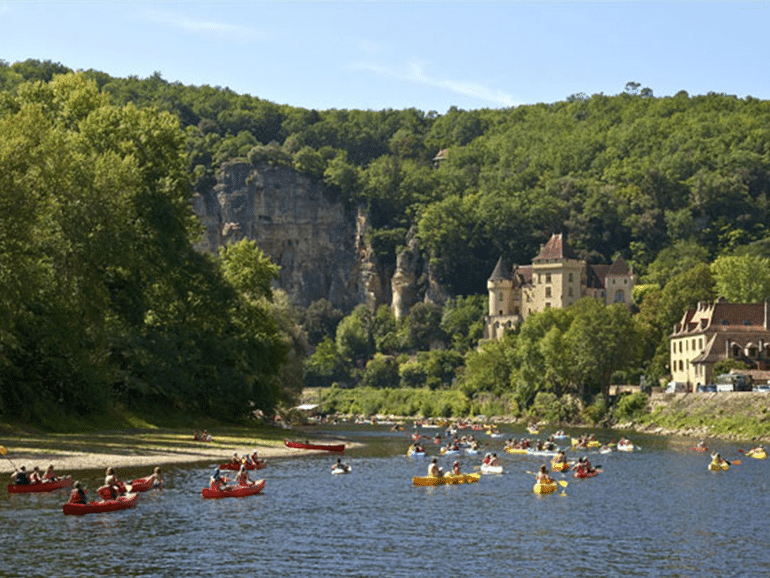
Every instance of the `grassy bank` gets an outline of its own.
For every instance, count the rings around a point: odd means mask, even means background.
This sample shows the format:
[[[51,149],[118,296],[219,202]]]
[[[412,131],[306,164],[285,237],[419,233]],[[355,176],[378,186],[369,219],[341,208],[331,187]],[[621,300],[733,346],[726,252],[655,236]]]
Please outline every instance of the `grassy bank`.
[[[630,422],[619,425],[642,431],[664,434],[677,434],[700,438],[713,437],[725,439],[770,442],[770,396],[765,393],[743,392],[713,393],[659,394],[651,396],[646,412]]]

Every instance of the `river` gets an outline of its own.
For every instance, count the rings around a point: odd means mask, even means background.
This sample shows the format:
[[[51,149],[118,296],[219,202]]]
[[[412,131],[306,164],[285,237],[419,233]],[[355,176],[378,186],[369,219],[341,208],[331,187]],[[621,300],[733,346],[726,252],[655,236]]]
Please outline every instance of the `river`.
[[[604,470],[598,477],[580,480],[558,473],[569,485],[558,493],[539,497],[532,492],[533,472],[544,459],[502,453],[502,441],[474,431],[489,451],[496,451],[506,467],[503,475],[485,475],[475,484],[415,488],[410,477],[425,474],[429,459],[407,459],[408,432],[389,432],[387,427],[336,427],[328,433],[367,444],[343,455],[353,468],[349,475],[330,475],[330,467],[337,455],[322,454],[271,460],[253,476],[267,479],[263,494],[241,499],[203,500],[200,495],[213,468],[207,464],[166,468],[167,488],[141,494],[136,509],[78,517],[61,514],[68,489],[46,494],[0,496],[2,551],[0,575],[7,577],[129,576],[133,577],[286,576],[412,577],[433,575],[506,577],[515,576],[625,577],[764,576],[770,566],[770,552],[766,547],[770,501],[769,462],[747,458],[738,450],[749,446],[709,440],[709,446],[730,460],[742,461],[725,472],[707,472],[708,455],[691,451],[692,440],[632,435],[640,451],[587,455]],[[102,480],[99,472],[77,472],[92,493]],[[481,455],[459,457],[465,471],[480,463]],[[148,474],[149,470],[117,472],[125,479]],[[297,440],[324,433],[316,428],[297,433]],[[618,433],[597,431],[597,438],[608,440]],[[509,428],[508,435],[524,437],[524,430]],[[438,458],[447,469],[454,458]],[[438,454],[429,443],[428,454]]]

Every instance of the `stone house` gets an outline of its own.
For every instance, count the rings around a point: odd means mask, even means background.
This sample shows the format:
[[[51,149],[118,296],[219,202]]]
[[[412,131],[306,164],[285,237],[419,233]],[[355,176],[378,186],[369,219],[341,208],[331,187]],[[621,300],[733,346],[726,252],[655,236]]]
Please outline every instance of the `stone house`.
[[[684,383],[689,390],[695,390],[698,386],[714,383],[713,367],[717,362],[731,359],[745,363],[751,369],[763,371],[770,368],[770,314],[768,302],[758,304],[730,303],[723,300],[718,300],[713,303],[701,302],[694,308],[688,309],[669,337],[670,347],[670,366],[672,381]]]

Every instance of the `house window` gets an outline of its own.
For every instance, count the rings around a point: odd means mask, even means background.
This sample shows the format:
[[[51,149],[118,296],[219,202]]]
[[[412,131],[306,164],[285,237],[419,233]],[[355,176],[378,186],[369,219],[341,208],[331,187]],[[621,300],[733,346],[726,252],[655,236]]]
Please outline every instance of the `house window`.
[[[550,298],[552,296],[551,293],[551,288],[549,285],[545,290],[545,294],[546,298]]]
[[[546,275],[546,283],[550,284],[551,282],[551,275],[552,274],[548,273]]]
[[[573,289],[570,285],[570,287],[568,287],[568,296],[571,297],[573,296]]]
[[[551,307],[551,306],[550,302],[546,302],[545,304],[545,308],[547,309]]]
[[[570,283],[574,282],[573,281],[573,274],[574,273],[570,272],[568,278]]]
[[[624,290],[619,290],[615,292],[614,302],[617,303],[621,303],[625,302],[624,294]]]

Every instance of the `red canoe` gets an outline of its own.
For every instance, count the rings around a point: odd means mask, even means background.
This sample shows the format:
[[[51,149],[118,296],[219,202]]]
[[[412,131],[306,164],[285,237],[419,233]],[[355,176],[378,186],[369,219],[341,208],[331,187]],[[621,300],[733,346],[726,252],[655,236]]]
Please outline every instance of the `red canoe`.
[[[220,490],[218,490],[207,488],[202,489],[202,497],[206,499],[215,499],[231,497],[244,497],[257,494],[261,492],[265,485],[265,479],[261,479],[254,482],[250,485],[239,485],[227,486]]]
[[[95,501],[83,504],[73,503],[65,503],[62,507],[64,515],[83,515],[91,513],[101,513],[127,509],[135,506],[138,496],[135,492],[112,500]]]
[[[587,472],[583,470],[578,470],[574,472],[574,477],[577,478],[587,478],[596,476],[604,470],[598,469],[591,472]]]
[[[144,492],[154,488],[155,487],[160,487],[160,485],[155,486],[153,476],[147,476],[145,477],[132,480],[129,484],[131,492]]]
[[[306,443],[294,442],[289,440],[285,440],[286,447],[300,449],[319,450],[333,452],[343,452],[345,448],[345,444],[324,444]]]
[[[7,487],[8,493],[22,493],[45,492],[49,492],[61,488],[67,487],[73,485],[73,480],[69,475],[54,482],[41,482],[23,485],[8,485]]]
[[[266,467],[266,461],[260,458],[256,463],[250,462],[245,462],[245,470],[258,470]],[[237,464],[230,462],[218,465],[220,470],[225,470],[238,471],[241,464]]]

